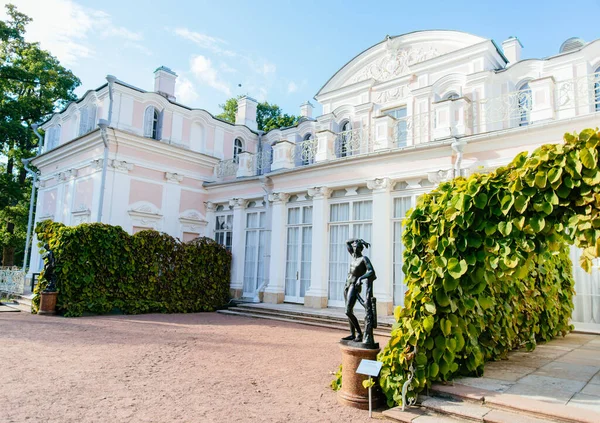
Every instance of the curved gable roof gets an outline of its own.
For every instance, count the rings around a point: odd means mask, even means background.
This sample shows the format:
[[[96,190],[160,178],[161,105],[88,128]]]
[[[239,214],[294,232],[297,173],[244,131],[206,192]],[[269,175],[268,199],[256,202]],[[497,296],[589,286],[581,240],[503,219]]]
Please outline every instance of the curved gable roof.
[[[451,30],[423,30],[386,38],[382,41],[361,52],[347,63],[328,80],[315,96],[316,97],[354,83],[370,79],[374,79],[378,81],[384,81],[398,77],[407,72],[410,65],[428,60],[441,55],[487,41],[487,39],[464,32]]]

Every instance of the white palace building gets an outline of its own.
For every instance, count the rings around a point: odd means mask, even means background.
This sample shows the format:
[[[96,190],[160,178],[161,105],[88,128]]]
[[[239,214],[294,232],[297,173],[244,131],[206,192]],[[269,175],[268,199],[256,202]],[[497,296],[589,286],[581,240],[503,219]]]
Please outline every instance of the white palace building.
[[[561,142],[564,133],[600,126],[600,40],[586,42],[575,37],[556,47],[557,54],[547,58],[521,60],[522,43],[514,36],[498,45],[492,40],[456,31],[431,30],[390,37],[358,54],[326,82],[314,98],[322,107],[322,116],[313,116],[311,102],[301,105],[302,120],[295,126],[262,133],[256,129],[256,100],[246,96],[239,100],[235,125],[218,119],[206,111],[179,104],[174,95],[177,75],[165,66],[155,70],[155,92],[147,92],[108,75],[106,84],[89,92],[41,125],[45,132],[43,152],[32,161],[40,171],[36,221],[51,219],[70,225],[98,221],[121,226],[131,234],[150,227],[186,241],[202,235],[214,238],[233,253],[231,296],[270,303],[292,302],[315,308],[343,306],[343,291],[349,260],[344,241],[351,237],[362,237],[373,245],[367,252],[379,276],[374,286],[380,315],[386,315],[403,302],[405,290],[402,271],[402,219],[420,195],[453,176],[488,171],[508,163],[520,151],[531,151],[541,144]],[[578,250],[572,252],[577,287],[575,323],[600,330],[600,271],[587,275],[577,265]],[[43,266],[35,247],[30,263],[30,274]]]

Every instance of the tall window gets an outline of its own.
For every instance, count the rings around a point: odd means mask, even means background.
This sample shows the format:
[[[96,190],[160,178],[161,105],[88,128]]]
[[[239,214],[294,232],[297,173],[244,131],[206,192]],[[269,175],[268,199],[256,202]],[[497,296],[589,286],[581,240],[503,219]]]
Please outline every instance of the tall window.
[[[518,112],[519,126],[525,126],[529,125],[530,121],[530,117],[532,106],[532,95],[531,90],[528,83],[524,83],[519,89],[517,94],[518,96]]]
[[[314,150],[312,145],[308,145],[308,143],[304,144],[304,142],[311,140],[313,136],[310,132],[304,136],[300,151],[301,163],[303,165],[308,165],[314,162]]]
[[[233,157],[234,162],[238,163],[239,161],[239,155],[242,153],[243,149],[243,142],[240,138],[236,138],[234,142]]]
[[[216,214],[215,231],[215,241],[219,244],[225,247],[227,251],[231,251],[232,245],[232,237],[233,217],[231,213],[227,214]]]
[[[55,148],[59,145],[61,132],[61,128],[60,124],[55,126],[51,127],[46,131],[46,147],[45,151],[48,151]]]
[[[257,211],[246,213],[246,234],[245,247],[244,270],[243,297],[254,297],[258,289],[265,280],[265,259],[267,244],[266,216],[264,211]]]
[[[330,205],[330,217],[329,268],[329,302],[331,306],[344,306],[343,292],[348,272],[348,267],[350,263],[350,255],[347,250],[346,241],[351,238],[361,238],[370,243],[372,242],[372,200],[359,200],[357,201],[347,202]],[[367,255],[371,254],[370,249],[364,249],[362,254]]]
[[[351,155],[351,152],[349,144],[351,142],[352,134],[351,129],[351,125],[349,121],[347,121],[341,126],[340,133],[338,136],[337,149],[337,157],[346,157]]]
[[[407,110],[406,105],[398,108],[386,111],[384,113],[396,119],[395,135],[396,143],[396,147],[404,147],[407,145],[408,127]]]
[[[298,207],[289,207],[288,212],[286,265],[285,288],[285,301],[300,303],[304,303],[304,296],[310,285],[311,269],[312,239],[312,206],[300,206]]]
[[[597,68],[593,76],[594,80],[594,93],[595,111],[600,111],[600,67]]]
[[[96,122],[96,112],[97,108],[94,104],[87,106],[80,109],[79,131],[78,135],[81,136],[91,131],[95,128]]]
[[[162,139],[162,130],[163,112],[161,112],[156,108],[152,106],[148,106],[145,111],[144,118],[144,136],[150,138],[157,140]]]
[[[404,247],[402,240],[403,228],[402,222],[408,211],[412,206],[413,196],[404,196],[394,199],[393,222],[394,231],[393,246],[394,259],[393,262],[394,269],[393,276],[393,293],[394,305],[404,305],[404,296],[407,288],[404,282],[404,274],[402,270]]]

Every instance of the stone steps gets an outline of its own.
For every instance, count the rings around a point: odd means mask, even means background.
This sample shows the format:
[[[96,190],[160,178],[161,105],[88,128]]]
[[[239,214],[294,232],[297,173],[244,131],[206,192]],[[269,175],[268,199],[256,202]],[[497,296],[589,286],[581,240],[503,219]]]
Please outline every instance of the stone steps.
[[[465,421],[495,423],[536,423],[551,422],[585,423],[600,422],[600,414],[589,410],[533,400],[524,397],[468,387],[460,384],[448,385],[434,384],[429,392],[431,396],[419,396],[420,407],[412,407],[403,413],[400,406],[383,412],[385,416],[393,420],[403,422],[425,422],[438,420],[428,420],[423,416],[438,416],[438,418],[451,418],[455,421]]]
[[[3,302],[3,305],[14,309],[20,311],[27,312],[31,313],[31,298],[28,296],[24,296],[16,295],[10,300],[12,301],[7,301]]]
[[[316,327],[320,327],[348,332],[349,330],[348,322],[334,316],[309,315],[309,313],[299,312],[282,311],[270,309],[262,309],[255,307],[246,307],[242,306],[233,307],[226,310],[218,310],[217,312],[223,314],[280,321],[291,323],[302,324]],[[390,330],[386,328],[379,328],[373,331],[375,336],[390,338]]]

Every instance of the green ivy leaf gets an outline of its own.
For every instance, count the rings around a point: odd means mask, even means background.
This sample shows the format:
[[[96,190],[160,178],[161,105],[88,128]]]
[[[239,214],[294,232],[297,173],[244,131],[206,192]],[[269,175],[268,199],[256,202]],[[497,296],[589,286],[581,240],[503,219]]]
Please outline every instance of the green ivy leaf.
[[[468,266],[465,260],[459,260],[453,257],[448,260],[448,272],[453,278],[458,279],[467,272]]]

